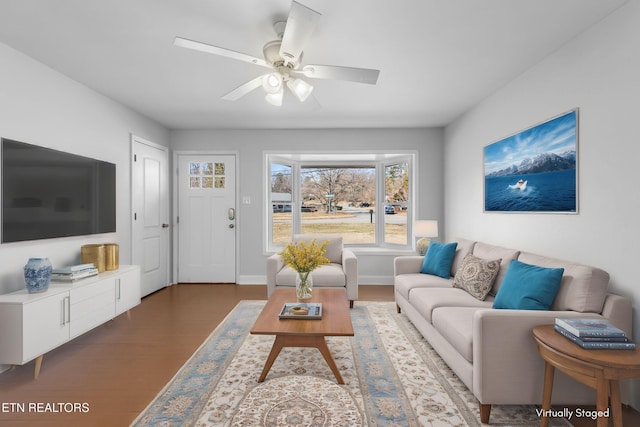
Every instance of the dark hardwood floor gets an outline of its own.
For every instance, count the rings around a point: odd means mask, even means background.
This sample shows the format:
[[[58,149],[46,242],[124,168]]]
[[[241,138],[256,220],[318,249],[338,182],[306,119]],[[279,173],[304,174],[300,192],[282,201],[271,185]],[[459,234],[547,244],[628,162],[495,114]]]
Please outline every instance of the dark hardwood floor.
[[[143,299],[143,303],[130,311],[45,355],[39,379],[33,380],[34,362],[0,374],[0,426],[45,426],[49,427],[90,426],[116,427],[129,425],[148,404],[239,301],[250,299],[266,299],[266,286],[256,286],[220,284],[180,284],[163,289]],[[360,285],[359,299],[363,301],[393,301],[393,286],[372,286]],[[625,412],[625,425],[640,425],[640,415],[627,408]],[[576,426],[596,426],[587,421]]]

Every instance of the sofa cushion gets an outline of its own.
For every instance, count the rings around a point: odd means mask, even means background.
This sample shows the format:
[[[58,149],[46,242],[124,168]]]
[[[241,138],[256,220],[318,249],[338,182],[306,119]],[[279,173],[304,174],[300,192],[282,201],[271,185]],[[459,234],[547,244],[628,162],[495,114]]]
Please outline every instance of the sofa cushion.
[[[466,255],[472,253],[476,242],[468,239],[459,238],[455,240],[458,243],[456,248],[456,252],[451,268],[451,276],[455,276],[455,275]]]
[[[457,350],[459,354],[465,358],[469,363],[473,362],[473,322],[474,314],[479,310],[486,310],[486,308],[478,307],[442,307],[434,310],[432,316],[432,322],[433,326],[448,343]]]
[[[409,294],[409,301],[414,308],[430,323],[432,323],[432,314],[435,309],[441,307],[470,307],[491,308],[493,300],[491,296],[485,301],[481,301],[475,298],[462,289],[452,288],[413,288]]]
[[[315,239],[317,244],[321,244],[326,241],[328,241],[326,248],[325,256],[333,263],[342,264],[342,257],[343,241],[342,236],[338,235],[322,234],[295,234],[292,240],[294,244],[303,241],[308,243]]]
[[[333,263],[320,266],[311,273],[314,287],[346,287],[346,277],[342,265]],[[297,272],[288,266],[284,266],[276,275],[276,286],[295,286],[295,283]]]
[[[501,267],[495,280],[490,294],[496,295],[500,287],[509,265],[510,261],[517,258],[520,252],[516,250],[488,244],[481,242],[477,242],[474,247],[473,253],[476,257],[487,260],[501,259]]]
[[[609,281],[609,275],[606,271],[593,267],[524,252],[519,255],[518,260],[531,264],[547,267],[560,267],[564,268],[564,272],[558,293],[554,301],[552,308],[554,310],[571,310],[581,312],[586,312],[601,313],[603,309],[608,289]]]
[[[480,259],[472,254],[467,254],[455,275],[453,282],[453,287],[463,289],[476,298],[480,300],[484,300],[492,288],[493,283],[499,271],[501,261],[500,259],[488,261]]]
[[[431,242],[424,258],[423,264],[421,269],[421,273],[428,274],[432,274],[443,278],[447,278],[451,277],[451,267],[456,252],[457,242],[449,243],[445,244],[437,242]]]
[[[452,288],[452,279],[445,279],[437,276],[418,273],[410,273],[408,274],[402,274],[394,277],[394,291],[402,296],[404,299],[409,300],[409,294],[412,289],[417,288]]]
[[[543,310],[549,310],[558,291],[564,268],[546,268],[521,262],[517,260],[512,260],[506,273],[501,287],[496,296],[494,303],[493,308],[500,309]]]

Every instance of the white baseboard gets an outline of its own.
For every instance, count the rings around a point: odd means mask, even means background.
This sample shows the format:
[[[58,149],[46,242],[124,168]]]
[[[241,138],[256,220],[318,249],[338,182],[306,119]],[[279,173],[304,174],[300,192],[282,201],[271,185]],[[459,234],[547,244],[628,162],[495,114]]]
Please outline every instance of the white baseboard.
[[[239,276],[236,281],[237,284],[242,285],[266,285],[266,276],[256,275],[242,275],[244,276]]]

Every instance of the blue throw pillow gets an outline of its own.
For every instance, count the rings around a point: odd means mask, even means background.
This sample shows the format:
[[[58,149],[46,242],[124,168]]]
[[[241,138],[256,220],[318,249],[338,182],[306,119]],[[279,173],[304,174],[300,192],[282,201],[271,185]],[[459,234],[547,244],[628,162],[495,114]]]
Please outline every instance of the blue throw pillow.
[[[451,268],[456,251],[457,246],[457,242],[445,244],[436,242],[431,242],[424,258],[421,273],[435,275],[444,278],[451,278]]]
[[[525,263],[512,259],[494,301],[493,308],[502,309],[545,310],[549,310],[555,298],[560,286],[564,268],[545,268]]]

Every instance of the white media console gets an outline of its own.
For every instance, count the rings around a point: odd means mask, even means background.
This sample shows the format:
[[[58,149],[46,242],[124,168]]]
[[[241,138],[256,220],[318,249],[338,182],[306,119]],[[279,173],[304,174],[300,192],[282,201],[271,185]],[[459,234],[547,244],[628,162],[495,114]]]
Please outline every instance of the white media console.
[[[52,282],[48,290],[41,293],[29,294],[26,289],[0,295],[0,364],[22,365],[36,358],[36,364],[34,378],[38,378],[43,356],[47,352],[112,319],[140,303],[141,299],[140,270],[138,266],[121,266],[118,270],[104,272],[92,277],[72,282]]]

